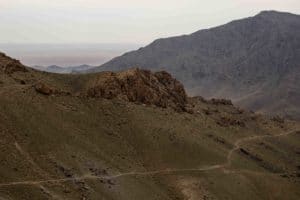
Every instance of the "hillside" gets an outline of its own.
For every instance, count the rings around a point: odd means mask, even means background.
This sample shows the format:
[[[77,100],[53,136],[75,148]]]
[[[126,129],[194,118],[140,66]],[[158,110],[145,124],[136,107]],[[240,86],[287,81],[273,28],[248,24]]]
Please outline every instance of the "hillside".
[[[292,14],[273,11],[265,11],[253,17],[235,21],[215,28],[199,31],[189,35],[156,40],[149,45],[136,51],[130,52],[116,58],[101,66],[88,71],[90,72],[123,70],[136,66],[152,70],[165,70],[169,72],[183,83],[190,95],[199,95],[209,98],[228,98],[233,100],[236,104],[245,108],[264,113],[276,115],[281,115],[296,119],[300,119],[300,25],[300,16]]]
[[[47,199],[77,199],[134,200],[143,199],[147,200],[202,199],[259,199],[298,200],[300,196],[299,186],[300,168],[300,133],[299,124],[278,118],[271,119],[234,107],[230,100],[218,99],[206,100],[201,97],[188,97],[181,83],[165,72],[153,73],[147,70],[133,69],[116,73],[109,72],[81,75],[64,75],[35,71],[24,66],[18,61],[0,53],[0,199],[20,199],[24,200]]]

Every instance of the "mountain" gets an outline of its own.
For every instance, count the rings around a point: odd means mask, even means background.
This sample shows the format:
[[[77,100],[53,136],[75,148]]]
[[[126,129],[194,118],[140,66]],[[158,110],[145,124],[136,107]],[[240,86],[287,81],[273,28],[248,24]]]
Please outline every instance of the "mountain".
[[[165,70],[169,72],[184,84],[187,90],[190,95],[199,95],[209,98],[231,98],[236,105],[259,112],[276,115],[281,115],[300,120],[300,16],[294,14],[271,11],[264,11],[253,17],[235,21],[215,28],[205,30],[201,30],[190,35],[161,39],[155,41],[149,45],[136,51],[130,52],[118,57],[99,67],[89,70],[89,72],[94,72],[111,70],[115,71],[127,69],[133,66],[138,66],[146,69],[155,70]]]
[[[24,200],[47,199],[92,199],[123,200],[142,199],[146,200],[203,199],[260,199],[283,199],[298,200],[300,196],[299,186],[300,162],[299,156],[300,136],[299,123],[291,122],[278,117],[269,118],[234,107],[230,100],[220,99],[205,100],[201,97],[188,97],[181,83],[166,72],[154,72],[138,69],[132,69],[120,72],[106,72],[91,74],[58,74],[42,72],[23,66],[20,62],[0,53],[0,199],[20,199]]]
[[[63,74],[74,73],[80,73],[90,69],[94,68],[94,66],[87,65],[71,66],[65,67],[61,67],[56,65],[52,65],[47,67],[41,66],[33,66],[32,68],[36,69],[40,71],[44,71],[47,72]]]

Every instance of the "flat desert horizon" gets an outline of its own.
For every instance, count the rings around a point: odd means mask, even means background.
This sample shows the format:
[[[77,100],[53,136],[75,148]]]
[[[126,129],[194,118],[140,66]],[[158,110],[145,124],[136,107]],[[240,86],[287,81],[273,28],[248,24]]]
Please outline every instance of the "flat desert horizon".
[[[89,43],[80,43],[76,44],[64,43],[59,43],[55,44],[51,43],[26,43],[0,43],[0,51],[5,52],[11,56],[21,61],[24,65],[31,66],[45,66],[56,65],[62,67],[66,67],[84,65],[99,66],[115,57],[119,56],[129,51],[135,50],[144,45],[142,44],[118,43],[97,43],[93,44]]]

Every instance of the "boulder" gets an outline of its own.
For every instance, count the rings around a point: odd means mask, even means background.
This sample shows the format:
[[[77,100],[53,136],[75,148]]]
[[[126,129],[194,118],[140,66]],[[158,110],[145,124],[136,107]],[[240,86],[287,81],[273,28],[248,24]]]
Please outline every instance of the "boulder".
[[[44,83],[38,82],[40,83],[35,84],[34,87],[37,92],[45,95],[50,95],[54,93],[54,89]]]

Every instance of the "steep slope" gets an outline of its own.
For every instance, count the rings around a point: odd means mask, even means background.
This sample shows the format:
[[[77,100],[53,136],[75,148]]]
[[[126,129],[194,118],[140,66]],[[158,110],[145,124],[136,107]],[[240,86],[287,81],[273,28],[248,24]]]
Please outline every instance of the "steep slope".
[[[90,70],[90,72],[102,71],[121,70],[127,69],[133,66],[137,66],[152,70],[165,70],[169,72],[184,84],[190,95],[201,95],[207,98],[220,97],[232,99],[237,104],[246,108],[267,113],[285,115],[293,118],[300,119],[300,42],[300,16],[292,14],[273,11],[265,11],[253,17],[232,22],[228,24],[207,30],[202,30],[189,35],[156,40],[151,44],[136,51],[130,52],[114,59],[100,67]]]
[[[0,52],[0,72],[6,74],[11,74],[15,72],[26,72],[27,70],[18,60],[14,59],[11,58],[7,56],[3,53]]]
[[[18,62],[8,68],[6,64],[0,64],[0,199],[20,199],[24,200],[47,199],[100,199],[111,200],[156,199],[160,200],[191,199],[300,199],[299,185],[300,161],[299,154],[299,127],[294,123],[285,121],[279,118],[270,119],[234,107],[230,101],[213,99],[208,101],[200,97],[191,98],[186,96],[181,84],[164,72],[156,73],[137,69],[116,73],[102,73],[83,75],[62,75],[40,72],[26,68]],[[175,108],[181,102],[194,112],[188,112]],[[156,104],[156,96],[168,96],[161,99],[167,104]],[[5,63],[14,61],[5,55]],[[12,70],[19,67],[23,70]],[[141,88],[147,92],[140,92]]]

